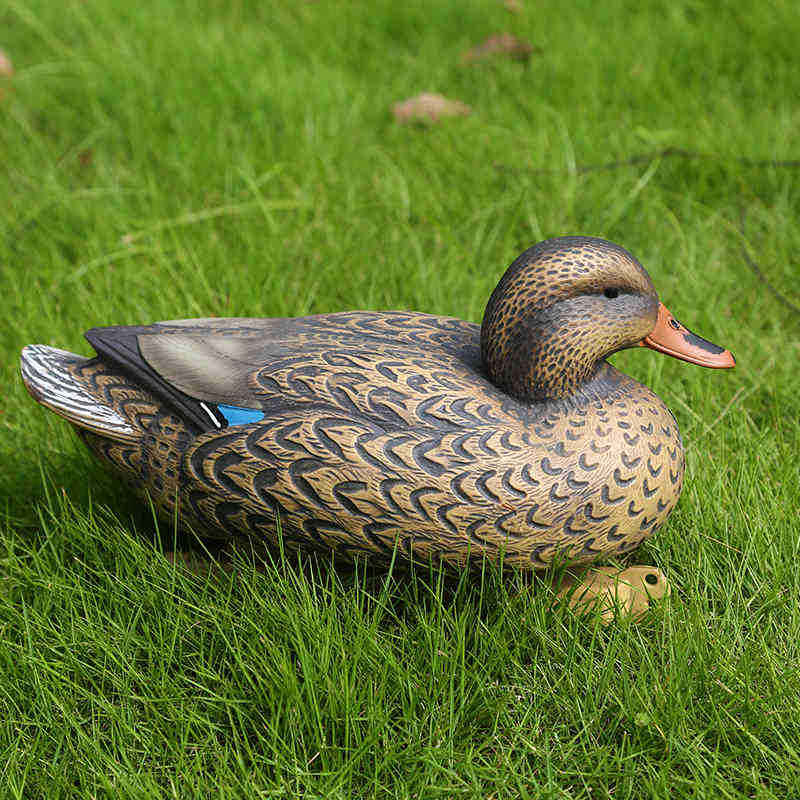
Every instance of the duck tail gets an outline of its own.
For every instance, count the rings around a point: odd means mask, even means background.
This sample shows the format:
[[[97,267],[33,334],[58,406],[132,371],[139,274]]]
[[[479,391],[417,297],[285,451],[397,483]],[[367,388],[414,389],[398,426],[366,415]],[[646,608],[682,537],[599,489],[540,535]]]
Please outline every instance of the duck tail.
[[[21,374],[27,390],[36,401],[67,420],[81,430],[121,443],[137,442],[142,434],[141,429],[133,425],[114,396],[114,389],[120,387],[121,380],[109,374],[108,369],[97,359],[90,359],[59,349],[43,345],[28,345],[22,349],[20,362]]]

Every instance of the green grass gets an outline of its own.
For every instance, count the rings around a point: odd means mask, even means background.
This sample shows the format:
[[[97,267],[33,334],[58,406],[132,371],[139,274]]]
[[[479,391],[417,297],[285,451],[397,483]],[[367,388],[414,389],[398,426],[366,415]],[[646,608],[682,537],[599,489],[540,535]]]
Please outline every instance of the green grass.
[[[7,0],[0,8],[0,43],[18,69],[0,101],[0,364],[5,389],[0,409],[0,794],[9,797],[379,797],[454,798],[799,797],[800,737],[800,426],[798,316],[779,302],[741,257],[745,246],[776,288],[798,305],[798,169],[742,162],[798,158],[796,50],[800,29],[795,2],[531,2],[516,16],[498,2],[248,3],[238,1]],[[640,351],[616,355],[615,363],[655,389],[678,417],[688,451],[687,490],[666,527],[634,557],[665,569],[676,593],[642,624],[601,627],[549,606],[547,594],[517,576],[445,580],[436,572],[377,574],[332,569],[328,564],[237,557],[232,569],[192,575],[168,561],[173,537],[90,459],[67,424],[31,402],[18,379],[18,351],[36,341],[88,354],[81,333],[94,325],[210,315],[285,316],[355,308],[410,308],[476,320],[505,265],[538,238],[569,233],[601,234],[631,249],[648,268],[666,305],[693,330],[735,351],[738,369],[719,374]],[[473,115],[434,126],[397,126],[389,106],[420,91],[437,91],[472,105]],[[529,64],[458,65],[462,50],[501,30],[511,30],[542,48]],[[706,158],[663,157],[612,169],[581,169],[667,148],[702,152]]]

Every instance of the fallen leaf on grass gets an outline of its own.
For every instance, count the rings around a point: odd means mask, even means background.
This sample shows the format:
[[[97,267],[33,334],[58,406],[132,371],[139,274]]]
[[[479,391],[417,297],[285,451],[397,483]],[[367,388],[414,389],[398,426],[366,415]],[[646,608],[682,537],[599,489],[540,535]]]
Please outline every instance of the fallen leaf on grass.
[[[4,51],[0,48],[0,77],[12,77],[14,74],[14,69],[11,60]]]
[[[2,49],[0,49],[0,83],[3,79],[7,79],[13,77],[14,73],[13,65],[10,59]],[[6,90],[0,86],[0,101],[2,101],[6,93]]]
[[[416,121],[422,121],[437,122],[440,117],[457,116],[462,116],[470,114],[472,110],[469,106],[459,101],[450,100],[438,94],[432,93],[424,93],[393,105],[392,111],[397,121],[401,123],[406,123]]]
[[[527,41],[516,37],[508,33],[502,33],[490,37],[480,44],[465,52],[461,58],[461,64],[470,64],[503,56],[519,61],[528,61],[534,52],[538,52],[540,48],[535,48]]]
[[[503,5],[509,12],[514,13],[520,13],[522,10],[522,3],[518,0],[504,0]]]

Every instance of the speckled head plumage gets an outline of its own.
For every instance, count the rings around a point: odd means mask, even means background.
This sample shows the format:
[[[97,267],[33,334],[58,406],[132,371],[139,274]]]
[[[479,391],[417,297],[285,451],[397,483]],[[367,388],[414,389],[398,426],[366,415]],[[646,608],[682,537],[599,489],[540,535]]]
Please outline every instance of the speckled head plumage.
[[[622,247],[596,237],[571,236],[548,239],[526,250],[510,265],[488,302],[481,331],[482,358],[489,377],[500,388],[520,400],[533,401],[564,398],[573,394],[592,376],[603,358],[620,349],[637,344],[653,330],[657,320],[659,301],[650,277],[635,257]]]

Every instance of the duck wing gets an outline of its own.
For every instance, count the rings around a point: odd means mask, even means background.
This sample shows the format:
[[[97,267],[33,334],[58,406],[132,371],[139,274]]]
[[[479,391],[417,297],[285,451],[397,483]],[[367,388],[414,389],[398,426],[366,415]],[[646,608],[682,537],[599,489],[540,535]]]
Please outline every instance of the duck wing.
[[[355,364],[351,358],[388,355],[461,362],[466,369],[480,369],[478,326],[458,320],[406,312],[346,312],[299,318],[221,318],[166,321],[147,326],[115,326],[91,329],[85,335],[102,360],[112,363],[134,381],[165,401],[201,432],[223,428],[235,417],[237,421],[257,421],[266,412],[278,412],[282,403],[304,400],[303,391],[293,401],[278,385],[272,374],[313,377],[321,369],[343,373]],[[248,409],[259,413],[247,416]]]
[[[194,328],[158,324],[147,326],[116,326],[90,329],[84,336],[94,348],[102,361],[112,364],[136,384],[146,389],[168,404],[200,432],[226,427],[225,417],[208,405],[223,402],[246,407],[252,406],[252,395],[246,389],[248,364],[232,356],[230,343],[236,340],[215,337],[213,329],[202,327]]]

